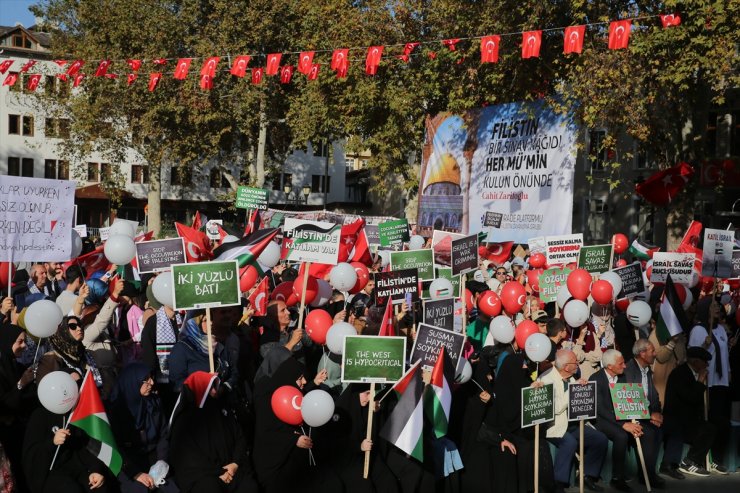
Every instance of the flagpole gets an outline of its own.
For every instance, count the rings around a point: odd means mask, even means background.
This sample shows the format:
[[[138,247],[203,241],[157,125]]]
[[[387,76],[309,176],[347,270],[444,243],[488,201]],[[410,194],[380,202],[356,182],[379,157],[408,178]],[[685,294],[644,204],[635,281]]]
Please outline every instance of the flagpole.
[[[373,382],[370,387],[370,399],[368,405],[368,419],[366,439],[371,441],[372,432],[373,414],[375,405],[374,401],[375,397],[375,383]],[[371,451],[369,450],[365,452],[363,478],[367,479],[369,475],[370,457]]]
[[[8,264],[8,298],[12,297],[12,269],[13,265],[12,258],[12,251],[11,249]]]
[[[462,301],[462,332],[465,336],[467,333],[467,308],[466,304],[465,283],[465,279],[466,277],[463,273],[460,277],[460,290],[459,294]]]
[[[208,347],[209,367],[210,373],[215,373],[214,355],[213,350],[212,335],[211,316],[210,307],[206,307],[206,326],[208,343]]]
[[[51,464],[49,468],[49,472],[50,471],[52,470],[59,451],[61,446],[62,445],[57,445]],[[63,415],[63,424],[62,429],[67,429],[68,424],[67,417]]]
[[[304,273],[301,294],[301,301],[299,314],[299,318],[297,328],[301,329],[303,325],[304,313],[306,304],[305,301],[305,297],[307,286],[309,274],[309,270],[312,262],[306,262],[304,265]],[[345,302],[345,308],[346,306],[346,300]]]

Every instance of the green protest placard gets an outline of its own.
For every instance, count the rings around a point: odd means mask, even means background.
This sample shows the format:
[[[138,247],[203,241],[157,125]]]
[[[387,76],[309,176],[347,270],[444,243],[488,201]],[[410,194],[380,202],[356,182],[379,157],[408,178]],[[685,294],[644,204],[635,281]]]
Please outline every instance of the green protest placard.
[[[405,370],[405,357],[406,337],[349,336],[345,336],[342,360],[342,372],[341,381],[347,383],[395,383],[402,377]]]
[[[410,238],[408,225],[408,221],[405,219],[399,219],[380,223],[378,226],[380,245],[386,247],[398,243],[407,242]]]
[[[611,269],[610,263],[612,252],[612,244],[604,244],[606,245],[585,246],[581,247],[579,254],[578,267],[586,270],[591,273],[601,274]]]
[[[236,208],[247,209],[254,209],[267,210],[268,206],[268,190],[253,187],[239,186],[237,190],[235,205]]]
[[[554,403],[553,384],[548,384],[538,388],[527,387],[522,388],[521,413],[521,424],[522,428],[531,426],[547,422],[554,420]]]
[[[418,275],[419,279],[424,280],[434,279],[434,268],[433,251],[430,249],[415,250],[395,252],[391,252],[390,257],[391,270],[400,270],[418,268]]]
[[[182,310],[241,305],[239,285],[238,267],[236,259],[231,261],[225,261],[179,264],[172,265],[172,272],[175,310]]]
[[[567,278],[571,271],[569,268],[555,268],[546,270],[539,276],[540,298],[545,303],[556,301],[558,292],[559,292],[561,286],[566,284]]]
[[[610,390],[615,416],[617,420],[632,420],[647,419],[650,417],[649,410],[649,403],[646,397],[644,389],[641,383],[617,383],[615,384],[610,384]]]

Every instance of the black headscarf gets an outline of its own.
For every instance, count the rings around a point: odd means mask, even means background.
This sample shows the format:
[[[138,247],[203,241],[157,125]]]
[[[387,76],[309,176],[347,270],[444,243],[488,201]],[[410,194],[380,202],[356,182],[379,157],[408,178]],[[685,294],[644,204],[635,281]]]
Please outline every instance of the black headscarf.
[[[7,325],[0,326],[0,370],[5,378],[15,380],[17,376],[15,357],[12,350],[12,346],[18,338],[23,332],[22,328],[16,325],[7,324]]]
[[[152,369],[140,362],[133,362],[122,369],[111,395],[111,404],[125,406],[134,421],[136,429],[142,433],[147,445],[155,445],[164,419],[159,398],[156,394],[152,393],[148,396],[142,396],[140,390],[143,382],[152,376]]]
[[[62,322],[56,333],[49,338],[52,349],[56,352],[71,364],[79,368],[84,369],[86,360],[85,353],[85,349],[82,341],[77,341],[72,337],[68,328],[68,324],[72,321],[82,326],[81,320],[76,317],[65,317]]]

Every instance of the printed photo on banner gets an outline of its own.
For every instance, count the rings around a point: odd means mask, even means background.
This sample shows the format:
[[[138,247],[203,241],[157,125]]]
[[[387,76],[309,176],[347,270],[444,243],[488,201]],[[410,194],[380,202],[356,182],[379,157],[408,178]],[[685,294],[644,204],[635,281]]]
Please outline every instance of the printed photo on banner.
[[[313,262],[336,265],[338,261],[341,232],[341,225],[327,222],[310,221],[286,218],[284,228],[283,248],[287,253],[287,260],[293,262]]]
[[[732,252],[734,245],[734,231],[713,229],[706,228],[704,234],[702,272],[702,276],[706,276],[718,278],[727,278],[732,276]]]
[[[452,241],[463,238],[463,234],[450,233],[450,232],[434,230],[432,233],[432,240],[431,244],[434,255],[434,261],[437,266],[451,266],[451,259]]]
[[[550,236],[546,237],[546,257],[548,265],[564,265],[572,263],[577,263],[579,259],[581,247],[583,246],[583,233],[558,236]]]
[[[665,283],[669,274],[674,282],[682,284],[690,284],[692,280],[696,257],[694,253],[656,252],[653,256],[653,262],[650,281],[654,283]]]
[[[417,335],[412,350],[410,361],[422,360],[422,368],[426,370],[430,370],[434,367],[440,352],[440,348],[444,346],[453,364],[457,368],[462,352],[465,339],[465,335],[425,324],[419,324],[417,331]]]
[[[530,256],[535,253],[539,253],[546,254],[547,250],[547,242],[545,237],[534,237],[527,240],[527,244],[529,249]]]
[[[403,376],[405,369],[406,337],[346,336],[344,340],[342,359],[342,365],[341,382],[346,383],[395,383]]]
[[[426,138],[422,152],[417,233],[426,236],[437,230],[468,234],[478,233],[484,228],[482,219],[487,211],[502,214],[500,228],[502,237],[518,243],[525,243],[529,237],[570,234],[572,225],[573,181],[576,160],[578,127],[574,113],[562,114],[539,102],[516,102],[471,110],[462,115],[443,113],[428,117],[426,123]]]

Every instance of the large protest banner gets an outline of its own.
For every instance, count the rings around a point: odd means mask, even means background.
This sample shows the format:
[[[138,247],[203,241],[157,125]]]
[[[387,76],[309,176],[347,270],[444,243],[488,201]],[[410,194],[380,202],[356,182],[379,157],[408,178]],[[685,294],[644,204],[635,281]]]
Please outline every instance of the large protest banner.
[[[465,335],[460,333],[450,331],[424,324],[419,324],[419,326],[412,350],[410,361],[422,360],[421,364],[423,369],[430,370],[434,367],[440,352],[441,346],[445,348],[456,369],[462,353],[463,347],[465,340]]]
[[[346,336],[344,340],[342,359],[342,368],[341,381],[347,383],[395,383],[402,377],[405,370],[405,359],[406,337]]]
[[[241,305],[239,285],[238,266],[236,259],[229,261],[217,261],[172,265],[174,310],[184,310]]]
[[[570,234],[572,225],[573,187],[578,129],[574,114],[560,114],[539,101],[530,103],[518,102],[470,110],[463,115],[444,113],[428,117],[426,124],[426,138],[422,153],[417,233],[428,237],[434,229],[469,234],[481,231],[486,212],[502,213],[500,237],[524,244],[529,237]]]
[[[326,264],[336,265],[338,260],[341,225],[327,222],[323,222],[285,218],[283,247],[287,252],[287,260],[298,262],[316,262]]]
[[[732,253],[732,278],[740,278],[740,250],[734,250]]]
[[[70,260],[72,246],[71,231],[75,224],[74,207],[75,181],[42,179],[1,175],[0,183],[0,259],[11,261],[63,261]]]
[[[704,234],[702,272],[702,276],[725,278],[731,277],[733,272],[732,265],[732,252],[734,245],[734,231],[713,229],[706,228]]]

